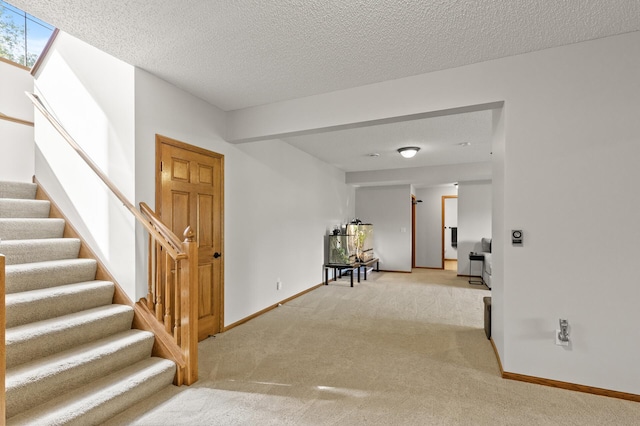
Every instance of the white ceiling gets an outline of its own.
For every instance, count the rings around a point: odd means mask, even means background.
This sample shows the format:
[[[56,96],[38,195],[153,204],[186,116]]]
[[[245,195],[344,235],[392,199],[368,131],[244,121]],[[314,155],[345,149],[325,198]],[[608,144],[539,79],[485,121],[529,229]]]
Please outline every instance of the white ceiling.
[[[440,0],[216,0],[126,0],[97,1],[75,0],[9,0],[12,4],[128,63],[140,67],[225,110],[232,110],[364,85],[627,32],[640,30],[640,0],[533,0],[529,1],[465,0],[452,1]],[[319,134],[287,138],[287,142],[346,171],[354,171],[448,164],[455,162],[488,161],[490,112],[477,112],[458,116],[434,118]],[[422,150],[416,158],[402,163],[394,150],[408,144],[421,146]],[[379,158],[364,157],[371,152],[381,153]],[[462,142],[472,142],[465,148],[456,145]]]
[[[476,112],[370,126],[302,136],[283,138],[284,141],[310,154],[347,172],[379,170],[490,161],[492,126],[492,112],[488,110]],[[421,149],[412,159],[405,159],[398,154],[397,149],[405,146],[415,146]],[[380,155],[376,157],[368,156],[375,153]]]

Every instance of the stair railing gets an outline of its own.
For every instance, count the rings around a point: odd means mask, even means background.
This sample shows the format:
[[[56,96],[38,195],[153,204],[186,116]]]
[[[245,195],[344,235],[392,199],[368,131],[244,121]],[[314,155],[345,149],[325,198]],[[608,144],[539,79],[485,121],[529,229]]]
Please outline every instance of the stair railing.
[[[135,305],[141,309],[150,311],[153,315],[145,315],[145,320],[153,316],[162,327],[151,326],[158,337],[158,332],[165,332],[179,349],[178,355],[170,348],[164,352],[178,364],[178,371],[175,382],[178,385],[195,383],[198,377],[198,354],[197,350],[198,336],[198,256],[194,233],[188,226],[184,233],[185,240],[181,241],[145,203],[140,203],[142,212],[135,208],[78,144],[62,125],[48,110],[38,95],[26,93],[35,106],[118,199],[133,215],[149,234],[149,276],[148,295]]]
[[[20,124],[33,127],[34,123],[30,121],[22,119],[7,115],[1,112],[0,113],[0,120],[3,120]]]
[[[191,283],[195,276],[195,285],[197,286],[197,278],[198,255],[194,232],[188,225],[183,234],[185,238],[182,242],[162,221],[146,203],[140,202],[140,209],[156,232],[163,237],[159,240],[154,234],[149,233],[148,284],[148,290],[146,298],[141,300],[149,311],[155,314],[156,321],[164,325],[166,332],[173,336],[175,342],[179,345],[192,341],[196,343],[192,349],[197,357],[197,344],[198,338],[196,325],[194,336],[191,332],[188,321],[198,318],[198,301],[190,296],[198,293],[196,286],[188,292],[183,291],[185,287],[175,283]]]

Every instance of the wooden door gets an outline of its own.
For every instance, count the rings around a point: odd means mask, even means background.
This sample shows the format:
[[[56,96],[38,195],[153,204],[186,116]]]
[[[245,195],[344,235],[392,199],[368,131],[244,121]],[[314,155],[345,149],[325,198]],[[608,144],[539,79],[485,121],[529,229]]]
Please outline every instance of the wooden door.
[[[198,247],[199,263],[198,271],[199,291],[199,315],[198,338],[202,340],[221,331],[223,323],[223,259],[222,255],[223,243],[223,156],[212,152],[161,136],[156,135],[156,159],[159,172],[156,181],[156,210],[164,222],[182,240],[184,231],[188,225],[194,230]]]

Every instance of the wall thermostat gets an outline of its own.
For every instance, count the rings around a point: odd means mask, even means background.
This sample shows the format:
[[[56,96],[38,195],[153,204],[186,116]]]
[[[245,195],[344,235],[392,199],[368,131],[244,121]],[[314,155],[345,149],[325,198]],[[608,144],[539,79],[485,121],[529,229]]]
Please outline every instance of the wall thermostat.
[[[523,231],[521,230],[513,230],[511,231],[512,239],[512,244],[515,245],[522,245],[523,241]]]

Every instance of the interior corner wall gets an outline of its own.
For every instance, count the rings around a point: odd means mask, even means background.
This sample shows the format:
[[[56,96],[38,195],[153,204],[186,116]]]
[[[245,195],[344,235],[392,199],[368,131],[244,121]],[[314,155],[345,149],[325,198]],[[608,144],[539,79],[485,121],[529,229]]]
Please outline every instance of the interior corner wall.
[[[429,268],[443,268],[442,261],[442,196],[453,196],[457,195],[457,189],[452,185],[445,186],[437,186],[417,189],[415,194],[417,199],[423,202],[416,204],[416,267]]]
[[[493,172],[502,174],[497,180],[493,177],[493,242],[492,309],[500,318],[493,327],[503,368],[508,372],[630,393],[640,394],[637,368],[640,313],[636,306],[640,297],[635,260],[640,233],[636,206],[640,205],[640,191],[630,191],[625,183],[640,181],[640,169],[636,164],[640,156],[638,108],[640,101],[640,31],[623,34],[355,88],[232,112],[230,134],[239,139],[281,132],[300,132],[472,106],[503,102],[501,121],[504,143],[500,153],[493,155]],[[555,336],[559,318],[568,319],[571,330],[571,344],[568,348],[555,345]],[[510,229],[524,230],[524,245],[516,248],[505,236]]]
[[[159,134],[224,155],[224,292],[224,326],[230,325],[321,283],[324,258],[324,236],[337,225],[344,223],[354,215],[354,188],[345,184],[344,173],[279,140],[233,145],[224,140],[226,129],[225,112],[142,70],[136,68],[136,202],[144,201],[151,206],[155,207],[155,135]],[[136,250],[139,282],[146,283],[146,240],[141,238]],[[143,295],[146,290],[142,284],[137,291]],[[281,291],[277,289],[277,280],[282,283]]]
[[[504,179],[505,133],[504,124],[506,112],[506,106],[495,110],[492,113],[492,201],[492,210],[491,214],[492,222],[491,230],[492,234],[492,275],[491,296],[492,300],[491,315],[491,338],[501,358],[505,356],[504,343],[505,324],[504,317],[504,251],[505,241],[504,216],[505,200],[504,193],[505,183]]]
[[[470,275],[470,265],[468,253],[473,252],[481,252],[481,238],[492,238],[492,186],[491,182],[485,181],[477,182],[460,182],[458,190],[458,269],[457,271],[459,275]],[[481,275],[482,271],[478,264],[474,263],[474,268],[471,272],[472,275]]]
[[[362,187],[356,189],[355,216],[365,223],[373,223],[374,243],[374,253],[380,260],[380,269],[390,271],[411,272],[411,185],[399,185],[397,186],[373,187]]]
[[[45,66],[41,68],[35,82],[35,90],[75,140],[101,170],[131,202],[134,198],[134,134],[133,67],[108,55],[61,31],[49,52]],[[134,217],[106,187],[40,113],[35,114],[35,139],[36,143],[35,172],[38,180],[128,295],[133,300],[135,282],[134,243]]]
[[[0,180],[11,181],[31,182],[32,178],[35,173],[34,156],[34,127],[6,120],[0,120],[0,163]],[[33,122],[33,108],[29,99],[25,96],[25,92],[33,92],[33,78],[29,72],[22,68],[0,61],[0,113],[11,117]]]

